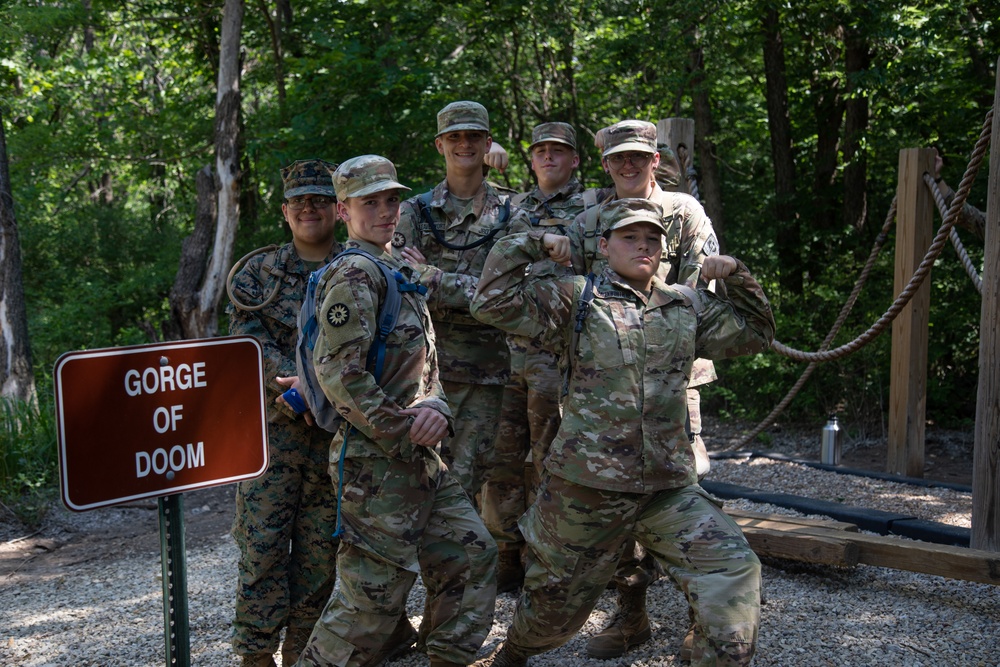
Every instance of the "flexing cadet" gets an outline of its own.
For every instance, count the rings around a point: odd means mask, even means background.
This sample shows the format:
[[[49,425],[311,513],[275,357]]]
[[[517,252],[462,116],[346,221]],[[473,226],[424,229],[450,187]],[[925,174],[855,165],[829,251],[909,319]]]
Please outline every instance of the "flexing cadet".
[[[664,212],[665,239],[658,277],[668,284],[681,283],[693,288],[707,285],[707,281],[699,280],[702,263],[707,256],[718,254],[718,244],[711,222],[698,202],[690,195],[664,191],[657,182],[656,176],[669,176],[673,169],[662,170],[656,138],[656,127],[651,122],[626,120],[601,130],[596,139],[602,146],[602,164],[614,181],[614,188],[607,192],[603,204],[625,197],[645,198],[658,203]],[[652,637],[646,609],[646,589],[659,575],[653,559],[638,545],[633,553],[629,549],[613,581],[619,592],[618,611],[608,626],[590,640],[587,649],[589,655],[600,658],[617,657]],[[567,233],[571,243],[573,268],[579,275],[600,274],[604,261],[597,251],[598,241],[604,230],[600,225],[600,205],[577,216]],[[696,386],[715,380],[714,367],[710,361],[698,358],[694,364],[686,394],[688,401],[687,429],[694,447],[699,478],[707,474],[710,463],[701,438],[700,398]],[[689,632],[685,642],[689,645],[694,636]]]
[[[563,645],[583,625],[616,569],[630,537],[652,553],[687,596],[696,626],[691,659],[693,665],[748,665],[754,655],[759,622],[760,564],[737,525],[698,484],[693,450],[686,426],[687,406],[684,391],[696,357],[716,358],[764,351],[773,339],[774,319],[762,290],[743,264],[728,256],[706,257],[702,269],[705,278],[725,280],[728,296],[724,300],[707,290],[667,284],[657,277],[665,228],[661,206],[647,199],[622,199],[603,206],[600,215],[603,232],[597,248],[608,264],[596,278],[536,276],[527,267],[548,256],[558,261],[568,258],[564,238],[541,230],[506,237],[491,251],[471,310],[483,322],[529,337],[559,331],[570,374],[563,420],[545,463],[547,475],[535,500],[519,524],[528,545],[527,569],[522,592],[504,643],[476,666],[523,667],[530,657]]]
[[[346,667],[379,665],[411,629],[404,615],[406,598],[419,572],[427,588],[426,648],[432,667],[469,665],[491,628],[495,598],[496,546],[459,482],[449,472],[434,448],[452,429],[453,420],[439,381],[434,330],[425,302],[414,282],[415,270],[388,253],[399,219],[400,193],[407,188],[398,182],[394,165],[383,157],[368,155],[346,160],[334,174],[339,213],[349,229],[347,246],[370,254],[344,254],[335,259],[318,284],[317,321],[321,323],[312,361],[324,392],[346,420],[330,448],[331,472],[339,481],[342,543],[336,559],[341,583],[315,627],[298,664]],[[396,273],[402,300],[397,322],[374,369],[368,359],[382,301],[387,298],[387,282],[376,260]]]
[[[281,170],[284,188],[282,211],[292,233],[292,242],[257,253],[236,273],[230,289],[230,335],[252,335],[262,344],[268,408],[269,467],[263,476],[238,484],[233,534],[240,551],[232,645],[246,667],[273,667],[282,627],[287,629],[281,648],[283,665],[294,664],[335,584],[335,500],[326,471],[330,434],[311,423],[311,417],[296,415],[279,396],[296,382],[295,347],[298,333],[297,316],[310,272],[339,253],[340,245],[334,238],[336,221],[335,196],[329,170],[337,165],[316,159],[298,161]]]
[[[440,376],[455,422],[455,434],[442,442],[441,457],[474,500],[482,487],[484,472],[491,464],[503,390],[509,375],[509,358],[503,332],[474,320],[468,308],[490,248],[497,239],[506,235],[512,217],[516,214],[508,199],[485,180],[483,173],[484,156],[492,146],[487,109],[475,102],[461,101],[449,104],[438,113],[435,146],[445,160],[446,178],[431,191],[407,200],[401,208],[401,221],[392,242],[395,254],[417,269],[420,283],[428,288],[427,301],[437,335]],[[492,534],[499,535],[501,531],[493,521],[486,520]]]
[[[504,389],[500,421],[495,444],[495,464],[483,487],[483,510],[488,524],[500,526],[501,532],[494,534],[499,546],[498,593],[514,591],[522,584],[524,574],[520,554],[523,541],[516,522],[528,505],[523,462],[530,451],[537,478],[541,478],[542,462],[558,426],[560,413],[561,383],[557,358],[541,340],[508,334],[507,343],[510,353],[510,377]],[[510,228],[512,233],[537,228],[563,234],[567,225],[583,210],[582,187],[573,172],[579,164],[575,130],[570,124],[549,121],[533,128],[530,147],[531,167],[537,178],[537,187],[532,191],[515,195],[511,201],[528,215],[518,216]],[[560,275],[570,274],[570,270],[547,260],[533,266],[531,270],[553,272]]]

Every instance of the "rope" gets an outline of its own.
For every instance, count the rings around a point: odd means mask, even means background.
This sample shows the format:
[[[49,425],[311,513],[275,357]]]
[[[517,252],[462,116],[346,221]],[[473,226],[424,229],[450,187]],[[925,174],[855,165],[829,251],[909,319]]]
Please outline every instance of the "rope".
[[[977,291],[981,296],[982,290],[982,280],[977,270],[968,255],[954,227],[949,231],[949,237],[961,262]],[[925,183],[930,189],[942,218],[946,216],[947,206],[944,197],[933,178],[929,174],[925,173],[923,177]]]
[[[816,352],[805,352],[790,348],[775,339],[772,348],[778,353],[799,361],[831,361],[861,349],[884,331],[907,304],[922,284],[940,254],[959,213],[964,205],[989,143],[993,111],[992,107],[987,114],[981,134],[972,155],[969,165],[945,218],[926,254],[908,283],[882,317],[868,330],[852,341],[833,350],[823,350]]]

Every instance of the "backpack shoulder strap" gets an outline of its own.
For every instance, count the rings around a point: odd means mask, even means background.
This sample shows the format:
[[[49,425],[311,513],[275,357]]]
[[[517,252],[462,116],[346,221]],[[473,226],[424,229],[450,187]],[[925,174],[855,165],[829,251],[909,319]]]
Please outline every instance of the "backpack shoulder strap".
[[[598,198],[598,191],[594,189],[588,189],[583,192],[585,219],[583,244],[585,264],[588,270],[591,268],[597,256],[598,239],[597,229],[600,209]]]
[[[562,396],[566,396],[568,392],[570,379],[579,341],[580,334],[594,298],[594,284],[597,276],[590,272],[586,277],[586,283],[578,301],[574,327],[572,332],[563,382]]]
[[[678,283],[671,286],[683,294],[694,310],[699,321],[701,320],[701,317],[705,307],[700,294],[694,289],[684,284]]]

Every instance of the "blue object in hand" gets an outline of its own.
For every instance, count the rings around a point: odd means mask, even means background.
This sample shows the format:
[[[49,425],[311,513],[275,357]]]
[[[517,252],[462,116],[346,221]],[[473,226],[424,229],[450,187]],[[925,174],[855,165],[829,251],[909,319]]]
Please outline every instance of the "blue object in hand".
[[[301,414],[309,410],[303,398],[295,388],[290,388],[281,395],[294,412]]]

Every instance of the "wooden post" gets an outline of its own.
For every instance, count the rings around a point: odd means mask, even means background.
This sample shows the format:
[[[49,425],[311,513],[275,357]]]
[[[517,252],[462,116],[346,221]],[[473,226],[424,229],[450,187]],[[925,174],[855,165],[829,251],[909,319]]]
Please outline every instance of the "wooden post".
[[[683,118],[668,118],[659,120],[657,124],[657,136],[658,142],[667,144],[679,158],[679,148],[683,146],[693,160],[695,141],[695,123],[693,119]],[[685,165],[681,163],[680,184],[678,190],[684,193],[690,193],[690,185],[687,177]]]
[[[1000,338],[997,334],[1000,327],[1000,219],[1000,111],[1000,69],[998,69],[991,134],[988,195],[985,237],[985,256],[983,276],[979,358],[979,376],[974,443],[971,547],[979,550],[1000,552]]]
[[[930,297],[930,278],[929,273],[920,288],[892,324],[890,403],[886,472],[914,477],[923,477],[926,404],[928,321]],[[898,295],[906,286],[926,253],[933,239],[933,199],[923,180],[923,172],[934,174],[934,149],[905,149],[900,151],[897,193],[897,214],[894,285],[894,295]]]

